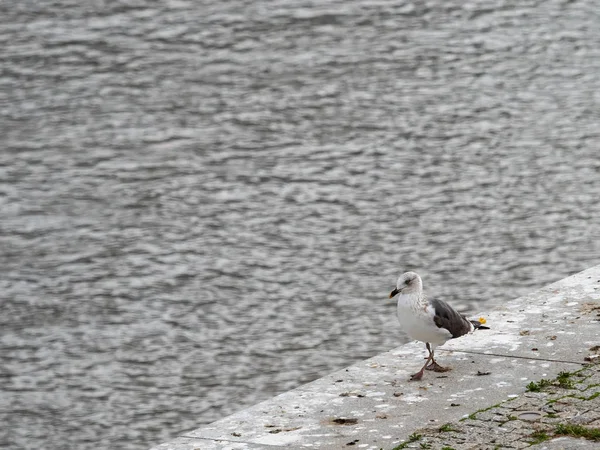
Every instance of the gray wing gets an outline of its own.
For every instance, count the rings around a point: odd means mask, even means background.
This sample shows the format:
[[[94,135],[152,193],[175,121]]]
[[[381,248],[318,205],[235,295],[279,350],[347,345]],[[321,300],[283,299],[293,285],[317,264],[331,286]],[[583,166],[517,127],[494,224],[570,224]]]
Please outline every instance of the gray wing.
[[[429,300],[430,303],[433,307],[435,312],[434,321],[438,328],[443,328],[449,331],[454,339],[466,334],[473,330],[473,326],[469,320],[464,316],[455,310],[445,302],[441,300]]]

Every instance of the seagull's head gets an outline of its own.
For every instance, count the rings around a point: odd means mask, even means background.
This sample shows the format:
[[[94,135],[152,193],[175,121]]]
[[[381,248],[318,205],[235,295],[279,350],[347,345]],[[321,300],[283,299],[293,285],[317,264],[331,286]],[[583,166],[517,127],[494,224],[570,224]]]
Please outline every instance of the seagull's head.
[[[422,289],[422,281],[420,277],[417,273],[413,272],[405,272],[398,278],[396,288],[391,292],[389,297],[392,298],[396,295],[400,293],[404,294],[415,293],[419,293]]]

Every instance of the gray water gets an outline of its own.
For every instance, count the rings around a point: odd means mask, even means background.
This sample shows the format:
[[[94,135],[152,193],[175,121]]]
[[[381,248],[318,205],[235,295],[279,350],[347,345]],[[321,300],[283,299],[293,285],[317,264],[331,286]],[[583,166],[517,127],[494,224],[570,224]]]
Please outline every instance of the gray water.
[[[600,262],[600,11],[595,1],[341,1],[334,2],[181,0],[100,2],[94,1],[0,1],[0,446],[15,449],[144,449],[405,341],[387,296],[401,270],[419,270],[429,291],[472,315]]]

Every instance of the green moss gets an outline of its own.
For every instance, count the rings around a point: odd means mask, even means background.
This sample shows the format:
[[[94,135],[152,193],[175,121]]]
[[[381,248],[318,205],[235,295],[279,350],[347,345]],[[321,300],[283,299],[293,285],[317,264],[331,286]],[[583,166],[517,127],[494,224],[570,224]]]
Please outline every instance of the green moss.
[[[420,448],[425,449],[430,449],[431,447],[431,445],[426,443],[420,443]]]
[[[546,417],[551,418],[558,418],[559,416],[555,413],[548,413],[546,416]]]
[[[592,376],[592,374],[587,374],[582,373],[590,368],[591,367],[587,365],[582,367],[582,368],[572,372],[560,372],[563,373],[568,374],[572,377],[582,378],[580,379],[582,380],[578,380],[575,382],[579,383]]]
[[[455,450],[454,448],[447,446],[444,447],[443,446],[441,450]]]
[[[596,441],[600,441],[600,428],[588,428],[580,425],[570,424],[558,424],[555,430],[556,434],[563,435],[567,435],[571,436],[582,437],[586,439]]]
[[[550,439],[550,436],[547,435],[546,432],[539,430],[541,431],[536,431],[530,435],[529,436],[530,440],[527,441],[532,445],[537,444]]]
[[[572,374],[571,373],[562,371],[558,374],[557,379],[557,380],[559,387],[567,389],[573,389],[575,388],[574,381],[570,378]]]
[[[537,392],[541,391],[544,387],[551,385],[553,383],[549,380],[543,379],[538,382],[537,383],[532,381],[526,386],[527,390],[528,391],[533,392]]]
[[[566,389],[575,389],[575,385],[573,381],[572,380],[568,380],[564,382],[559,382],[559,387]]]
[[[414,433],[409,436],[409,442],[414,442],[420,440],[422,437],[422,435],[415,433]]]
[[[529,383],[526,387],[528,392],[540,392],[544,388],[548,386],[553,385],[566,389],[574,389],[576,388],[575,384],[581,382],[582,380],[575,381],[572,377],[584,377],[585,375],[580,374],[581,371],[585,369],[585,367],[575,372],[571,372],[561,371],[557,376],[555,380],[542,379],[538,382],[533,381]]]
[[[600,392],[597,392],[595,393],[590,396],[585,399],[587,400],[592,400],[596,398],[600,395]]]
[[[448,423],[443,425],[439,428],[439,432],[445,432],[458,431],[454,429],[450,423]]]
[[[592,400],[596,398],[600,395],[600,392],[596,392],[588,397],[583,396],[579,396],[571,395],[565,397],[567,397],[576,398],[580,400],[587,401]],[[565,398],[564,396],[563,398]]]
[[[559,402],[564,399],[570,397],[572,397],[572,395],[567,395],[553,399],[548,400],[546,404],[547,405],[548,405]]]
[[[477,419],[477,414],[480,413],[485,412],[498,407],[503,404],[511,401],[515,400],[515,398],[511,398],[506,400],[505,400],[498,403],[489,407],[480,409],[469,415],[468,417],[460,419],[459,421],[462,422],[468,419],[475,420]]]
[[[395,450],[401,450],[406,448],[409,444],[409,443],[417,441],[421,439],[422,435],[416,433],[412,433],[408,438],[408,440],[397,446],[392,449]]]

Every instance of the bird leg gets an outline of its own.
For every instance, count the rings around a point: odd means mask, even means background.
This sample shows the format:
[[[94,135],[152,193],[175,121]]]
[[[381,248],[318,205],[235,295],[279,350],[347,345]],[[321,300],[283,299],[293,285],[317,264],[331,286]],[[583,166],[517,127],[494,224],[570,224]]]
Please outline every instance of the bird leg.
[[[424,371],[428,365],[433,359],[433,353],[429,345],[429,343],[426,343],[427,350],[429,351],[429,355],[425,363],[418,373],[416,373],[411,375],[411,377],[409,381],[419,381],[423,378]]]
[[[434,356],[434,352],[431,348],[429,343],[426,343],[426,346],[430,353],[431,357],[431,364],[429,364],[426,368],[426,370],[432,370],[436,372],[446,372],[451,370],[451,368],[447,367],[443,367],[441,366],[435,361]]]

